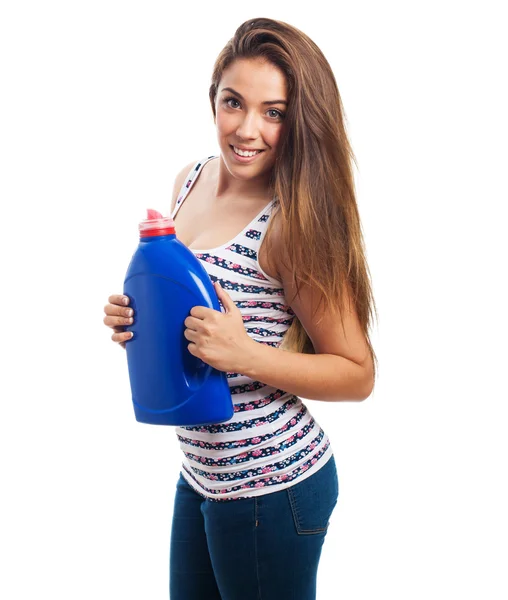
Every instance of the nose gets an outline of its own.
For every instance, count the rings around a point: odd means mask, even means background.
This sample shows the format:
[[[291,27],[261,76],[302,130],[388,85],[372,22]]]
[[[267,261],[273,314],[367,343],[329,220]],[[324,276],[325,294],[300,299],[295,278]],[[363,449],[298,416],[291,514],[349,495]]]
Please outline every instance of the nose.
[[[236,134],[240,140],[241,139],[246,140],[251,139],[253,140],[259,138],[259,127],[257,123],[256,115],[253,113],[247,113],[245,117],[242,120],[236,131]]]

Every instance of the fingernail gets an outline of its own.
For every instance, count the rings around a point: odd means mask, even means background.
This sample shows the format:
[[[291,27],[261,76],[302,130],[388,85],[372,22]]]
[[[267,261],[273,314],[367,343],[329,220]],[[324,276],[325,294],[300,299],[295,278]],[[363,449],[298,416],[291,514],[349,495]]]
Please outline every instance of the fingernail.
[[[126,306],[128,303],[129,299],[126,297],[123,298],[123,302]]]

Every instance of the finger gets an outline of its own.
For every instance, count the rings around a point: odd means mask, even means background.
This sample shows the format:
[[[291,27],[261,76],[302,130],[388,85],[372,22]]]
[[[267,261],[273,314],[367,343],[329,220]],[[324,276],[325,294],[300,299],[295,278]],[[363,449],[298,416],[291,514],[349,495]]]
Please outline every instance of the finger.
[[[123,306],[124,306],[128,305],[130,300],[128,296],[121,294],[123,295],[112,295],[108,298],[108,302],[112,304],[117,304]]]
[[[185,319],[184,323],[188,328],[192,329],[197,330],[200,325],[202,324],[203,320],[201,319],[196,318],[196,317],[189,316]]]
[[[127,317],[132,316],[134,312],[132,308],[127,307],[123,307],[115,304],[108,304],[104,306],[104,311],[106,315],[115,316],[123,316]]]
[[[111,339],[115,342],[126,342],[132,339],[132,332],[123,332],[119,333],[113,333],[111,337]]]
[[[113,328],[133,324],[133,317],[115,316],[110,315],[106,315],[103,320],[104,324],[108,326]]]
[[[196,332],[191,329],[185,329],[184,332],[184,336],[189,340],[195,341],[198,337],[198,336],[197,332]]]
[[[217,312],[215,310],[204,306],[196,305],[189,311],[189,315],[199,319],[203,319],[215,312]]]

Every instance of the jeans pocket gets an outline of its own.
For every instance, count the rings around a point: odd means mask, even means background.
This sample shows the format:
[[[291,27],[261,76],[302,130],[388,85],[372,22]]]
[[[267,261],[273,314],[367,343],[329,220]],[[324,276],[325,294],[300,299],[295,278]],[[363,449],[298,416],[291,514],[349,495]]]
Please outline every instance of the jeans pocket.
[[[337,503],[339,491],[338,486],[338,475],[333,454],[329,461],[315,473],[299,483],[286,489],[297,533],[301,535],[325,533],[328,528],[331,515]]]

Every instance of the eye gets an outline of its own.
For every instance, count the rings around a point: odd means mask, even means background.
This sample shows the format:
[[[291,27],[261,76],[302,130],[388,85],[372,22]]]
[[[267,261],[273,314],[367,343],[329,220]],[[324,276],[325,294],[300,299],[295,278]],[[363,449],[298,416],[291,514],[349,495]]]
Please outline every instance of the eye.
[[[284,119],[284,114],[279,111],[275,109],[269,109],[268,113],[269,112],[275,112],[278,117],[282,119],[283,117]]]
[[[231,96],[223,99],[223,103],[225,104],[231,108],[237,108],[236,106],[232,106],[228,103],[232,101],[239,105],[240,103],[235,97]],[[275,113],[275,117],[271,117],[272,121],[275,118],[283,119],[285,115],[276,109],[270,109],[266,112],[271,113]]]
[[[229,105],[229,102],[232,101],[239,103],[237,99],[233,97],[228,97],[223,100],[225,104]],[[233,108],[235,107],[230,107]]]

